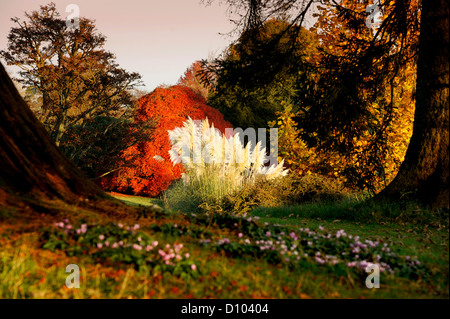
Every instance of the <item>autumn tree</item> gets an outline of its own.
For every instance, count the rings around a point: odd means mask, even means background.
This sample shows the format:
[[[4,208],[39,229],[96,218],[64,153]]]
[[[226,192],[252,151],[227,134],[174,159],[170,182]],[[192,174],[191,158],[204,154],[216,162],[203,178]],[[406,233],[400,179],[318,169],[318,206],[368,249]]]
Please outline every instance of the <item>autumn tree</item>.
[[[382,22],[368,40],[357,35],[374,30],[365,25],[370,14],[355,1],[324,1],[323,3],[334,7],[339,12],[339,16],[348,22],[349,33],[341,32],[337,36],[342,37],[341,46],[347,51],[344,56],[329,54],[326,58],[324,67],[328,69],[326,76],[320,79],[328,79],[321,87],[325,93],[321,103],[310,102],[305,104],[303,118],[298,119],[305,129],[303,136],[309,145],[318,145],[335,149],[343,153],[352,153],[353,137],[358,138],[362,132],[374,129],[379,140],[385,139],[384,124],[370,121],[372,117],[369,110],[372,103],[380,103],[388,124],[395,106],[395,95],[392,91],[393,85],[385,85],[393,82],[404,66],[418,55],[417,70],[415,117],[412,137],[404,160],[396,179],[377,197],[397,199],[408,195],[434,207],[448,207],[448,59],[448,1],[431,1],[422,3],[422,8],[418,7],[416,0],[384,1],[378,7],[385,13]],[[285,14],[290,16],[290,28],[296,28],[304,19],[307,13],[316,1],[289,1],[281,0],[244,2],[229,0],[228,4],[245,9],[240,21],[242,28],[251,30],[270,17]],[[376,161],[380,153],[375,140],[365,152],[367,157],[371,157]],[[264,68],[255,68],[253,75],[260,78],[268,74]],[[416,32],[420,23],[420,39],[416,41]]]
[[[298,167],[300,173],[309,171],[338,177],[351,187],[378,192],[382,189],[394,178],[403,159],[411,136],[414,110],[414,98],[416,54],[415,47],[418,41],[418,26],[414,18],[409,23],[409,54],[403,65],[391,66],[400,59],[395,52],[387,56],[392,62],[385,69],[384,73],[392,73],[386,80],[381,82],[380,75],[372,70],[361,72],[366,66],[361,66],[351,59],[357,55],[356,50],[363,51],[372,45],[373,31],[366,27],[355,26],[355,21],[344,15],[342,9],[331,6],[319,6],[318,21],[313,27],[321,43],[319,47],[320,58],[315,61],[317,75],[306,94],[295,99],[300,110],[295,119],[285,111],[279,116],[280,138],[280,150],[287,161]],[[366,5],[358,2],[342,1],[341,3],[349,12],[364,12]],[[379,71],[383,69],[386,57],[376,58],[369,67]],[[416,2],[410,9],[412,18],[418,11],[418,6]],[[367,22],[367,18],[361,15],[359,22]],[[379,93],[374,96],[374,84]],[[294,124],[298,128],[297,132],[291,128]],[[304,144],[304,140],[309,140],[309,146]],[[310,159],[313,152],[315,160]],[[289,142],[285,136],[290,135]],[[350,124],[344,126],[345,121]]]
[[[101,185],[105,189],[141,195],[156,196],[169,187],[173,181],[180,178],[182,173],[182,168],[181,164],[173,165],[170,159],[169,151],[171,147],[168,131],[181,126],[189,117],[195,120],[202,120],[206,118],[217,128],[224,133],[226,128],[232,128],[231,124],[225,121],[222,114],[217,110],[207,105],[205,99],[186,86],[182,85],[178,85],[166,88],[158,88],[139,99],[134,119],[134,123],[138,126],[142,126],[155,123],[154,130],[143,140],[124,150],[120,155],[120,159],[117,164],[118,170],[100,180]],[[132,163],[131,165],[121,166],[123,161]]]
[[[202,96],[203,98],[207,99],[209,91],[208,86],[203,83],[201,75],[203,71],[202,62],[200,61],[195,61],[192,65],[188,67],[188,68],[178,81],[178,84],[186,86],[190,88],[197,94]]]
[[[34,92],[34,97],[40,101],[40,107],[35,110],[35,114],[44,125],[57,146],[62,147],[69,158],[76,159],[83,150],[83,143],[78,146],[70,141],[74,131],[82,138],[91,139],[95,133],[88,129],[97,116],[104,116],[116,119],[127,117],[133,104],[130,90],[139,84],[140,74],[130,73],[119,67],[113,54],[104,49],[106,37],[97,31],[93,20],[81,17],[77,28],[66,24],[57,11],[54,2],[40,7],[40,10],[25,14],[26,19],[12,18],[16,26],[9,31],[7,49],[0,52],[8,65],[20,68],[18,80],[28,92]],[[119,125],[123,120],[116,120]]]

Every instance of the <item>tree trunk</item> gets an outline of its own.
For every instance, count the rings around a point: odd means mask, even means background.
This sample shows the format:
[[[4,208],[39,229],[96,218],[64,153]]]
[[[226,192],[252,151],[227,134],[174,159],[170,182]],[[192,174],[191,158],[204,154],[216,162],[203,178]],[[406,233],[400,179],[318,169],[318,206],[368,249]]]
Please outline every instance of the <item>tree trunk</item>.
[[[418,62],[417,67],[417,96],[413,132],[405,158],[395,179],[379,194],[379,198],[399,199],[403,196],[416,199],[427,206],[437,209],[442,208],[449,208],[449,62],[448,58],[449,32],[449,0],[428,0],[422,2],[422,12]]]
[[[33,210],[43,212],[59,211],[61,207],[81,207],[98,211],[117,211],[118,205],[126,212],[127,207],[109,196],[83,175],[81,171],[71,163],[55,145],[43,126],[36,118],[21,97],[1,64],[0,65],[0,207],[12,207],[24,209],[31,207]]]

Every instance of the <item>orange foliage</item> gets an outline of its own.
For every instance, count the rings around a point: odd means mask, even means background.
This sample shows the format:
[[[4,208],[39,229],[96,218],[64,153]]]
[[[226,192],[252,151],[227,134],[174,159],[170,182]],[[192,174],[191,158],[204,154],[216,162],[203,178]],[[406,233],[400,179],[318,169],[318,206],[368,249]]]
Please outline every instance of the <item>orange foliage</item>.
[[[167,88],[157,88],[151,93],[140,98],[134,119],[137,124],[143,124],[152,119],[158,122],[155,130],[147,140],[131,146],[122,153],[122,157],[125,162],[131,161],[132,165],[124,167],[99,182],[104,189],[141,195],[156,196],[169,187],[172,181],[181,177],[182,169],[181,164],[173,165],[170,160],[169,151],[171,147],[167,131],[181,126],[189,116],[194,120],[201,120],[207,118],[224,134],[226,128],[232,128],[231,124],[223,119],[223,115],[217,110],[207,105],[204,98],[194,93],[192,89],[181,85],[177,85]]]
[[[207,100],[209,89],[202,83],[200,74],[199,74],[202,70],[202,65],[201,61],[196,61],[186,70],[183,76],[179,78],[178,84],[183,85],[189,87],[197,94],[203,96]]]

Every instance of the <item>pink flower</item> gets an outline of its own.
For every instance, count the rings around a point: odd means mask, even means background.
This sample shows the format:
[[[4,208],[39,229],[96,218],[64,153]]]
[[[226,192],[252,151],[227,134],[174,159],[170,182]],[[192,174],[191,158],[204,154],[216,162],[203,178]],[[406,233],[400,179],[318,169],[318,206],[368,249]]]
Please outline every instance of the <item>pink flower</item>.
[[[242,238],[243,236],[242,232],[241,234],[240,232],[238,235],[239,238]]]
[[[188,253],[187,254],[186,252],[185,257],[187,260],[190,256],[190,254]]]
[[[159,242],[158,244],[158,241],[155,241],[151,244],[155,247],[158,246]]]
[[[139,251],[142,250],[142,246],[141,246],[137,244],[133,244],[132,248]]]
[[[192,263],[191,268],[193,271],[196,271],[197,267],[194,263],[193,265]]]
[[[102,243],[97,243],[97,248],[100,249],[104,246],[103,245]]]
[[[110,245],[109,241],[106,241],[105,244],[106,247],[109,247],[109,243]]]
[[[150,245],[147,245],[145,249],[148,253],[150,251],[154,248]]]
[[[101,236],[100,234],[98,238],[101,240],[104,240],[105,238],[105,237],[102,233]]]
[[[111,247],[114,249],[118,248],[118,244],[116,243],[117,242],[113,243]]]

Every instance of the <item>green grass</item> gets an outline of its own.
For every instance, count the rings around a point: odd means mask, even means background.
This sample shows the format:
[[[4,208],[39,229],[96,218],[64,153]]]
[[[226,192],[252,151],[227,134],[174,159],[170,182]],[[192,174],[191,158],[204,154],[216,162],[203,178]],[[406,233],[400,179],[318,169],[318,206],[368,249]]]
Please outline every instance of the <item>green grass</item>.
[[[449,262],[448,244],[449,238],[447,212],[435,212],[418,207],[415,203],[382,203],[353,201],[349,200],[337,203],[312,203],[296,206],[272,208],[259,208],[252,212],[252,215],[261,217],[261,221],[296,228],[300,227],[314,229],[322,226],[331,231],[336,231],[343,229],[349,234],[358,235],[363,239],[380,240],[396,247],[399,253],[406,256],[414,256],[430,267],[435,275],[433,283],[436,289],[431,289],[429,297],[438,296],[448,296],[448,280]],[[414,297],[414,289],[400,288],[403,284],[401,279],[394,279],[395,284],[388,291],[372,293],[371,297]],[[364,295],[364,289],[357,293],[351,283],[351,290],[347,291],[348,287],[339,283],[331,286],[333,291],[337,291],[340,296],[346,295],[355,297],[359,293]],[[321,276],[321,270],[315,269],[314,274],[308,273],[313,277]],[[317,290],[311,296],[320,298],[325,296]],[[420,287],[422,283],[410,282],[406,284]]]
[[[138,196],[126,195],[122,195],[116,193],[112,194],[111,195],[111,196],[122,201],[127,204],[131,206],[136,207],[142,206],[149,207],[156,205],[160,207],[163,207],[164,205],[162,200],[157,198],[144,197]]]
[[[449,277],[448,250],[448,215],[419,209],[411,203],[390,205],[362,204],[355,202],[344,202],[331,204],[320,203],[289,207],[256,209],[251,215],[262,217],[253,228],[245,228],[240,221],[237,227],[233,219],[178,213],[148,210],[145,214],[130,216],[124,224],[140,223],[142,232],[163,246],[167,244],[182,243],[198,269],[189,277],[176,272],[167,272],[159,268],[125,262],[127,258],[117,259],[113,252],[106,256],[98,255],[94,246],[91,252],[73,254],[73,247],[81,244],[64,236],[43,238],[44,230],[17,233],[13,227],[0,227],[0,298],[448,298]],[[254,255],[251,251],[235,254],[231,251],[200,243],[202,239],[220,240],[227,237],[236,243],[239,239],[238,232],[250,237],[258,233],[262,227],[262,237],[267,230],[265,222],[282,225],[288,230],[302,228],[317,229],[320,225],[331,231],[343,229],[348,233],[369,239],[379,239],[395,248],[398,254],[415,256],[430,269],[431,276],[424,278],[413,278],[382,274],[380,289],[369,289],[365,287],[365,273],[356,273],[342,266],[322,265],[306,260],[294,267]],[[65,266],[71,263],[79,264],[81,271],[81,289],[69,289],[65,287]],[[143,197],[114,195],[130,205],[150,207],[163,201]],[[51,240],[68,245],[44,249],[42,245]],[[78,216],[70,220],[74,225],[84,223]],[[106,223],[99,215],[99,219],[90,221],[95,225]],[[95,242],[98,232],[90,239]]]
[[[430,267],[436,275],[437,282],[448,289],[449,275],[449,219],[448,212],[435,212],[420,208],[414,203],[370,203],[348,201],[339,203],[313,203],[289,207],[265,208],[261,207],[253,211],[253,215],[261,217],[261,221],[293,227],[316,229],[320,226],[330,230],[337,231],[343,229],[349,234],[358,235],[363,239],[380,240],[396,247],[399,253],[406,256],[416,256]]]

